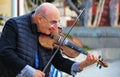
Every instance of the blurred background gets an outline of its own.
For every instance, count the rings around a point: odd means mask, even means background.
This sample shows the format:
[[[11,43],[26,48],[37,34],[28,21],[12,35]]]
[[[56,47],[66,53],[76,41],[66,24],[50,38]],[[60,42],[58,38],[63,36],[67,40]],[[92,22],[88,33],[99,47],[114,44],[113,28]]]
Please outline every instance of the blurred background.
[[[75,21],[80,12],[85,8],[85,10],[79,18],[74,26],[74,27],[70,33],[71,36],[79,38],[82,42],[85,50],[100,56],[98,55],[101,55],[104,60],[104,61],[108,62],[109,66],[108,68],[97,69],[96,64],[89,67],[85,69],[80,73],[77,74],[76,77],[119,77],[120,75],[120,71],[119,67],[120,63],[120,0],[0,0],[0,34],[1,34],[4,24],[9,18],[23,15],[32,11],[43,2],[50,2],[54,4],[59,10],[61,14],[60,27],[64,28],[62,29],[64,30],[62,31],[67,33]],[[80,54],[79,56],[72,60],[81,61],[87,56]],[[67,74],[63,73],[63,77],[72,77]]]

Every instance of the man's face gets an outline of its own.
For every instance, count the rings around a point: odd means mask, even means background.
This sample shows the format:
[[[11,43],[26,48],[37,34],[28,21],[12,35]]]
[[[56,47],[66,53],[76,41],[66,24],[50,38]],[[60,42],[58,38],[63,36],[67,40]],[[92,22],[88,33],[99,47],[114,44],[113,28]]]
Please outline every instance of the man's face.
[[[51,14],[49,15],[43,16],[42,14],[39,18],[39,20],[37,25],[38,29],[38,33],[39,32],[49,35],[50,34],[54,34],[58,33],[58,25],[60,18],[61,17],[57,14],[53,15],[55,14]]]

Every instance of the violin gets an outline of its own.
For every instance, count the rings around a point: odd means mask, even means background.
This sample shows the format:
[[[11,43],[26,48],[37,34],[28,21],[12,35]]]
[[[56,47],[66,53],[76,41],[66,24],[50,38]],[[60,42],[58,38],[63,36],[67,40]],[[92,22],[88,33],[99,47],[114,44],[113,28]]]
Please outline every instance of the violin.
[[[42,34],[41,34],[39,38],[39,41],[41,45],[42,46],[47,49],[53,50],[55,48],[53,47],[58,47],[58,46],[60,42],[61,41],[63,41],[58,37],[60,36],[55,36],[51,35],[49,36]],[[80,53],[79,52],[75,52],[77,51],[63,44],[60,49],[61,49],[61,52],[67,56],[71,58],[73,58],[77,57]],[[82,44],[80,43],[81,41],[77,43],[78,40],[79,41],[77,38],[72,38],[68,40],[74,41],[75,45],[76,43],[81,47],[82,47]],[[63,37],[62,36],[62,38],[63,38]],[[54,39],[53,40],[53,38],[54,38]]]
[[[61,47],[60,47],[60,50],[62,51],[62,53],[71,58],[74,58],[77,57],[81,52],[82,54],[87,55],[89,53],[81,48],[82,47],[82,42],[78,39],[77,38],[67,38],[64,40],[64,36],[63,35],[59,35],[59,34],[52,34],[48,36],[48,35],[41,34],[39,38],[39,41],[42,47],[42,46],[48,49],[53,50],[55,47],[58,47],[62,43]],[[103,60],[100,60],[100,58],[98,58],[97,62],[99,63],[97,64],[98,67],[98,64],[100,64],[100,67],[99,68],[101,68],[102,65],[103,67],[108,67],[108,64],[104,62],[103,62]],[[63,40],[65,41],[62,43]]]
[[[54,53],[43,70],[44,73],[47,69],[47,68],[51,62],[55,55],[58,51],[59,50],[63,51],[61,52],[63,53],[67,56],[71,58],[77,57],[80,53],[85,54],[83,55],[88,55],[88,51],[87,53],[86,51],[82,49],[82,45],[81,41],[75,38],[67,38],[67,36],[70,32],[74,26],[74,25],[77,21],[81,15],[82,13],[85,9],[85,8],[82,10],[81,11],[78,17],[77,17],[75,22],[74,22],[66,36],[65,36],[60,32],[59,31],[61,30],[56,31],[58,30],[52,32],[50,35],[40,34],[39,38],[39,42],[41,45],[42,46],[45,48],[53,50],[53,49],[57,47],[56,51]],[[106,67],[108,67],[108,64],[104,62],[103,63],[103,58],[101,61],[100,56],[97,61],[98,62],[97,67],[100,63],[100,67],[98,68],[101,68],[101,66]]]

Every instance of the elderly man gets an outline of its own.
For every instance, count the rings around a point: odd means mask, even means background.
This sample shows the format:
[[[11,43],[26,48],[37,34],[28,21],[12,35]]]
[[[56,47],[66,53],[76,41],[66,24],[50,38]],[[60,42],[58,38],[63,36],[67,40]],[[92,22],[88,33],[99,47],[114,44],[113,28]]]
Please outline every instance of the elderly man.
[[[53,33],[54,31],[58,32],[58,24],[60,20],[60,13],[56,7],[53,4],[49,3],[44,3],[37,7],[35,11],[21,16],[9,19],[6,23],[2,32],[0,40],[0,69],[0,77],[49,77],[49,73],[50,67],[49,65],[47,69],[44,73],[43,70],[44,68],[47,64],[51,57],[54,52],[55,49],[52,50],[54,51],[45,48],[39,43],[39,39],[38,39],[41,35],[42,34],[49,35]],[[72,61],[68,59],[62,57],[61,53],[58,51],[53,59],[51,63],[53,65],[58,69],[72,75],[75,75],[76,73],[81,71],[86,67],[96,62],[97,61],[97,57],[92,54],[88,54],[86,60],[82,62],[78,62]]]

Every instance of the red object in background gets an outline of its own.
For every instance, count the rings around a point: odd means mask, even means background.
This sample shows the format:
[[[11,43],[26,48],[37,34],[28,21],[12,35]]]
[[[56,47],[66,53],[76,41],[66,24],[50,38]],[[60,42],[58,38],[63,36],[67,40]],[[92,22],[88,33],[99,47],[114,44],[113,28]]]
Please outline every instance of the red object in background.
[[[110,1],[111,0],[106,0],[106,3],[109,3]]]
[[[70,19],[72,20],[67,20],[67,25],[68,27],[73,25],[73,24],[75,21],[75,19]],[[74,26],[78,26],[77,22]]]
[[[95,15],[96,13],[97,7],[98,6],[94,4],[92,8],[92,14]]]
[[[119,2],[119,15],[120,13],[120,0]]]
[[[104,10],[102,14],[102,16],[108,16],[108,11],[106,10]]]
[[[109,5],[105,5],[104,8],[106,10],[110,9],[109,8]]]
[[[101,21],[102,23],[106,23],[107,21],[105,18],[101,18]]]
[[[108,22],[106,18],[101,18],[101,19],[100,23],[101,21],[100,26],[108,26]]]

